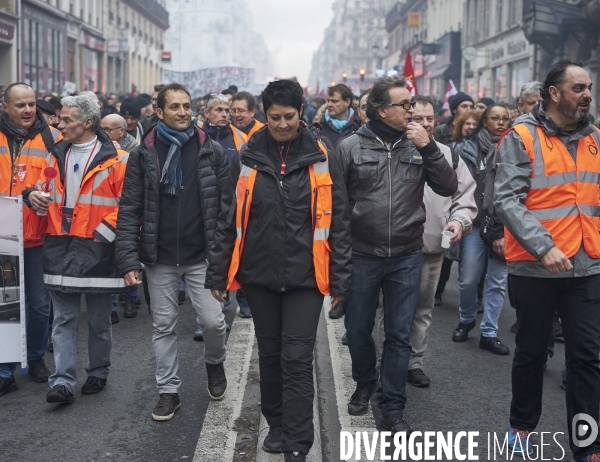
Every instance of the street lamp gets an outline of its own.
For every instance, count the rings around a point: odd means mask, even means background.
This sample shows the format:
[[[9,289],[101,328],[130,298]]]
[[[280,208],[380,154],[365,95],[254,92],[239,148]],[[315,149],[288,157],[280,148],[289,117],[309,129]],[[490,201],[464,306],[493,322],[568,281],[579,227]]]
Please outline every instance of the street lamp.
[[[336,84],[335,80],[334,82],[333,80],[330,85],[331,86],[335,86]]]
[[[365,77],[366,71],[365,69],[360,69],[359,74],[360,74],[360,78],[361,82],[363,82],[365,81]]]
[[[347,82],[347,77],[348,75],[345,71],[342,75],[343,79],[344,84],[345,83]]]

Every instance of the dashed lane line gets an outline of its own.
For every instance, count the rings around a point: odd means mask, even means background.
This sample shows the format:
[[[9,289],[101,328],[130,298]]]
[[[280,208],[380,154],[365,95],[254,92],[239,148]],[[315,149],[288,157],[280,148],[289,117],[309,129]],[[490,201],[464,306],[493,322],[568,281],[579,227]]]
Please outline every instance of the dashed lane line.
[[[193,462],[229,462],[233,460],[237,436],[237,432],[233,430],[236,419],[240,416],[248,374],[254,341],[254,327],[251,319],[236,319],[227,341],[227,359],[225,363],[225,368],[228,384],[226,395],[222,401],[210,401],[194,455]]]

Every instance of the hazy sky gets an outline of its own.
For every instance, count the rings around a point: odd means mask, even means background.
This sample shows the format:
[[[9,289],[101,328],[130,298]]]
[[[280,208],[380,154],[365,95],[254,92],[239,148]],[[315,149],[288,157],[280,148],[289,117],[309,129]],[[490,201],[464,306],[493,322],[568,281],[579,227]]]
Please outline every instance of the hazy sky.
[[[329,25],[333,15],[331,7],[334,0],[248,0],[248,4],[252,13],[255,31],[262,34],[276,64],[277,75],[273,77],[287,78],[297,76],[301,85],[306,86],[311,66],[313,53],[317,50],[323,38],[325,28]]]

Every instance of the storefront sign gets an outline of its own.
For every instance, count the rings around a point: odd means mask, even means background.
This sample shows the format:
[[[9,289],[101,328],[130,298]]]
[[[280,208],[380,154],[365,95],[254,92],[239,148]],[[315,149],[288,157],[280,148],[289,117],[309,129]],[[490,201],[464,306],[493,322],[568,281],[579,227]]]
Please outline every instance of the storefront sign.
[[[115,54],[120,52],[120,44],[119,40],[108,40],[107,43],[107,49],[108,53],[110,53]]]
[[[529,53],[529,45],[522,32],[520,30],[506,37],[498,40],[488,47],[490,60],[490,64],[492,67],[522,59],[527,57]]]
[[[86,47],[87,47],[94,50],[104,52],[105,50],[105,45],[104,41],[99,40],[94,37],[87,35],[85,35],[85,43]]]
[[[419,12],[409,12],[407,15],[408,23],[408,27],[420,27],[421,23],[421,13]]]

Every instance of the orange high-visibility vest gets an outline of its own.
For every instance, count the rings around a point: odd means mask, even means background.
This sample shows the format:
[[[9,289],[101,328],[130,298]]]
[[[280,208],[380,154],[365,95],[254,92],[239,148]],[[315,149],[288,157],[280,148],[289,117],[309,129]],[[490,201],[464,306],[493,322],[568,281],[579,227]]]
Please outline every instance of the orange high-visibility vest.
[[[115,232],[119,201],[123,184],[128,156],[127,152],[119,149],[113,158],[108,159],[85,173],[78,193],[73,211],[73,217],[69,235],[84,238],[97,239],[103,242],[113,242],[116,236]],[[64,236],[62,228],[62,212],[65,189],[60,175],[51,181],[52,186],[50,206],[48,210],[48,234],[52,236]],[[53,155],[52,160],[52,166],[60,171],[57,159]],[[40,184],[46,179],[42,174]]]
[[[16,197],[22,194],[24,190],[35,187],[43,171],[47,166],[48,148],[45,143],[41,132],[36,135],[34,139],[25,141],[15,162],[13,172],[11,155],[7,137],[4,133],[0,131],[0,196],[9,196]],[[24,247],[28,248],[42,245],[46,229],[46,219],[37,215],[35,211],[24,205],[23,210],[23,221]],[[62,138],[62,134],[56,129],[49,127],[52,138],[55,143]]]
[[[254,118],[255,123],[251,130],[249,131],[247,135],[248,139],[251,138],[252,135],[263,127],[265,126],[265,124],[255,119]]]
[[[313,260],[317,285],[321,293],[325,295],[330,293],[329,280],[329,254],[330,250],[328,242],[332,213],[332,192],[331,188],[332,182],[329,171],[328,160],[309,165],[309,173],[311,188],[311,193],[313,236]],[[236,224],[237,234],[231,262],[228,274],[228,283],[227,290],[238,290],[241,286],[235,277],[239,268],[242,255],[252,201],[253,193],[257,170],[243,164],[236,187]],[[327,158],[327,150],[319,140],[318,145]]]
[[[233,140],[237,151],[239,152],[243,144],[247,142],[250,136],[251,135],[247,135],[232,124],[229,125],[232,131]],[[200,128],[204,128],[203,127],[204,122],[198,122],[197,124]]]
[[[575,255],[583,242],[585,251],[593,258],[600,258],[600,195],[599,191],[600,179],[600,132],[594,128],[594,132],[588,136],[579,140],[575,162],[567,149],[556,136],[547,136],[541,127],[522,123],[512,128],[522,139],[532,165],[531,185],[524,204],[533,216],[549,231],[556,246],[568,257]],[[528,253],[505,228],[505,256],[507,261],[536,260],[534,256]]]

